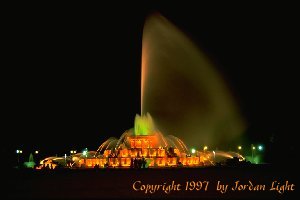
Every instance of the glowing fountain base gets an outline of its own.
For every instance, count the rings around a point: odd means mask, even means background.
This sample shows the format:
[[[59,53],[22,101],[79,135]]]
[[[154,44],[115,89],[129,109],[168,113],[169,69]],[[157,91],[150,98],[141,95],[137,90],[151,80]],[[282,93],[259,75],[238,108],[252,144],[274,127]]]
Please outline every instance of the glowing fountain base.
[[[243,160],[243,157],[236,153],[232,152],[213,151],[213,152],[207,150],[190,152],[182,140],[172,135],[165,136],[158,130],[155,127],[151,116],[148,114],[144,116],[136,115],[134,128],[124,132],[119,139],[115,138],[110,138],[99,146],[98,151],[86,151],[83,153],[74,154],[68,157],[62,158],[51,157],[42,161],[40,165],[52,165],[47,168],[53,168],[60,166],[74,168],[145,168],[168,167],[190,167],[209,166],[214,165],[221,160],[236,157],[240,160]]]

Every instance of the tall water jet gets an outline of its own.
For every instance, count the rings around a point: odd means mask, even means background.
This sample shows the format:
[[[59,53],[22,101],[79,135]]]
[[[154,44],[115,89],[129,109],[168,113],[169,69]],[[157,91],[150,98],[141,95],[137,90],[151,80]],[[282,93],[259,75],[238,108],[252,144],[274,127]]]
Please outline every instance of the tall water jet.
[[[241,135],[245,128],[245,124],[234,99],[221,76],[206,56],[177,28],[173,25],[165,18],[158,14],[153,14],[146,20],[143,33],[142,52],[141,97],[141,114],[149,112],[154,117],[157,128],[166,134],[173,134],[183,139],[188,145],[197,146],[202,144],[220,146],[223,144],[228,144]]]

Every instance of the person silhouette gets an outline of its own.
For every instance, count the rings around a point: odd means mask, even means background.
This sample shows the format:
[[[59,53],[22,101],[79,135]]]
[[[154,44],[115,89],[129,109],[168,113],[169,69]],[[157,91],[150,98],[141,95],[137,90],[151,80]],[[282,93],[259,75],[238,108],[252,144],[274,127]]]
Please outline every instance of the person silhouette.
[[[142,168],[146,168],[146,160],[143,156],[142,158],[142,162],[141,160]]]
[[[136,158],[134,158],[133,163],[134,163],[134,167],[135,169],[138,168],[138,163]]]
[[[134,166],[134,162],[133,158],[131,158],[130,167],[131,168],[135,167]]]

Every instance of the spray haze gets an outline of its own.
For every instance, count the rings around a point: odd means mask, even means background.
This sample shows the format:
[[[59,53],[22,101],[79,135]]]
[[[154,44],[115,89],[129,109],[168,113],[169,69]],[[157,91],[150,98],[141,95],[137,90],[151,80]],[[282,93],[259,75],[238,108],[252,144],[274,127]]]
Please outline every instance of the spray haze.
[[[142,48],[141,107],[141,113],[144,114],[148,112],[152,115],[158,129],[167,134],[173,134],[180,138],[190,146],[195,146],[201,144],[214,145],[218,146],[222,143],[228,143],[239,137],[245,128],[244,121],[239,112],[237,105],[220,74],[216,70],[205,54],[196,47],[191,40],[165,18],[158,14],[153,14],[147,18],[144,26]]]

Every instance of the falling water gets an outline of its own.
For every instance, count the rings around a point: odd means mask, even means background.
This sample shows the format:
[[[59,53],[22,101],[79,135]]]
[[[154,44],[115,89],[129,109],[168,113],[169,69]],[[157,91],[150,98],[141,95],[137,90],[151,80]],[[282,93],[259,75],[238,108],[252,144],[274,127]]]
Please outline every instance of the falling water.
[[[108,139],[99,146],[97,153],[103,154],[104,150],[114,150],[126,148],[131,149],[130,138],[135,137],[146,137],[150,136],[151,138],[152,144],[154,148],[163,148],[168,149],[166,148],[172,147],[178,149],[182,153],[188,154],[190,152],[186,146],[183,141],[176,137],[172,135],[168,135],[166,136],[156,129],[156,125],[155,125],[151,116],[148,112],[147,115],[141,115],[143,116],[136,115],[134,123],[134,128],[130,129],[126,131],[121,135],[119,139],[112,137]]]
[[[111,137],[108,139],[100,145],[97,151],[97,152],[102,154],[106,149],[110,149],[111,148],[117,143],[118,139],[114,137]]]
[[[227,160],[227,159],[231,159],[235,157],[237,157],[237,158],[242,160],[246,159],[240,154],[235,152],[216,151],[211,151],[207,152],[207,154],[210,158],[214,158],[212,160],[216,162],[223,162]]]
[[[190,146],[209,145],[215,145],[228,144],[241,135],[245,128],[244,122],[234,99],[221,76],[203,52],[198,49],[185,35],[165,18],[155,13],[146,20],[143,34],[141,88],[141,113],[144,114],[148,112],[152,115],[158,129],[165,134],[172,134],[182,139]]]
[[[180,150],[180,152],[184,152],[183,153],[189,154],[189,151],[187,147],[184,143],[183,141],[176,137],[172,135],[168,135],[166,138],[171,142],[168,142],[174,145],[173,147],[174,147]],[[172,146],[171,144],[170,146]]]

